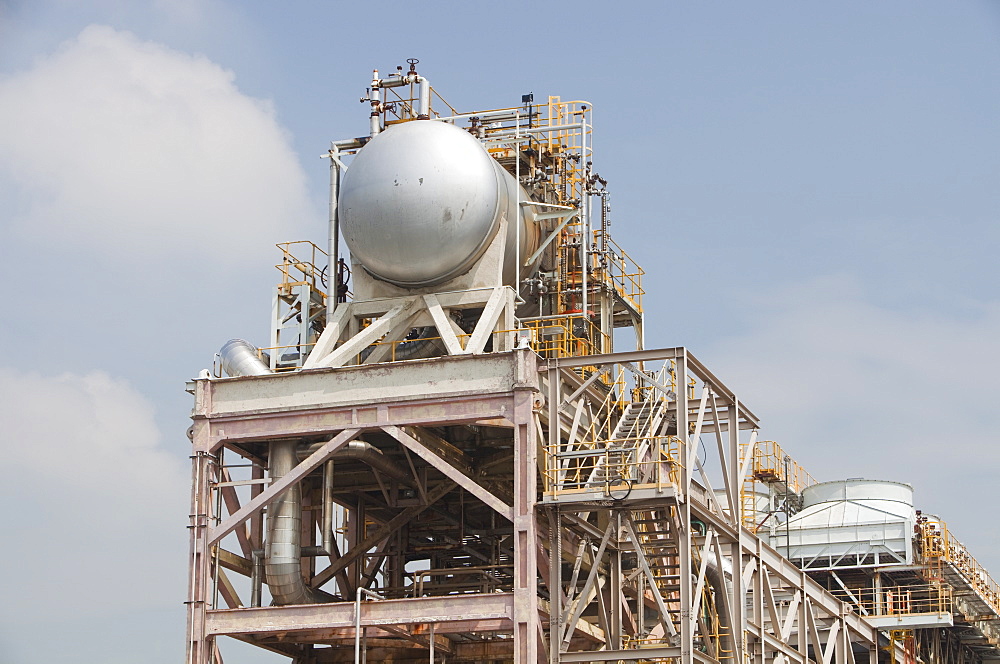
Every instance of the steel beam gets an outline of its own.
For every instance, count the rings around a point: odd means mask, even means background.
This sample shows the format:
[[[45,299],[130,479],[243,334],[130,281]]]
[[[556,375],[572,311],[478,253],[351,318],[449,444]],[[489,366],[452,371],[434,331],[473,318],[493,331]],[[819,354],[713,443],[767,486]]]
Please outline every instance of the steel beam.
[[[361,602],[361,625],[376,627],[386,625],[435,623],[437,633],[446,633],[460,623],[464,631],[482,631],[478,629],[468,630],[479,622],[490,631],[502,625],[508,630],[513,628],[514,593],[489,593],[491,594],[411,598]],[[324,604],[216,610],[207,612],[206,633],[210,635],[271,634],[293,634],[300,632],[354,628],[355,622],[355,602],[337,602]]]

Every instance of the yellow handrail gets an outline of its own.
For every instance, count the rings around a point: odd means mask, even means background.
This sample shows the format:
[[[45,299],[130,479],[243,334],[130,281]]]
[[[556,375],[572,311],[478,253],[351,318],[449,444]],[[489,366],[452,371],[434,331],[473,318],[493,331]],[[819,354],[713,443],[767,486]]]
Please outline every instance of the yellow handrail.
[[[996,615],[1000,617],[1000,586],[983,566],[971,555],[966,547],[951,534],[944,522],[923,516],[918,523],[918,559],[927,566],[929,576],[942,579],[943,563],[949,563],[974,588],[977,593],[993,610]]]

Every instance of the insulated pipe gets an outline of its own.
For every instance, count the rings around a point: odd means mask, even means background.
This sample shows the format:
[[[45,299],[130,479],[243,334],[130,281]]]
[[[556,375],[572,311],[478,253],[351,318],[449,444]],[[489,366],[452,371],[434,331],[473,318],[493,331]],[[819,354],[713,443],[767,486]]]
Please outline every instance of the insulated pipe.
[[[430,84],[428,80],[421,76],[415,76],[418,87],[418,110],[417,119],[430,119]]]
[[[414,486],[414,481],[407,471],[390,460],[377,448],[364,441],[354,439],[337,451],[337,460],[348,459],[359,460],[372,468],[409,486]],[[307,552],[311,554],[331,555],[333,549],[333,517],[334,503],[333,499],[334,461],[330,460],[324,464],[323,475],[323,496],[321,534],[322,540],[320,550]],[[325,443],[321,442],[306,446],[299,446],[296,451],[296,462],[309,456]],[[295,546],[299,559],[304,554],[299,540]],[[301,507],[297,506],[297,513],[301,514]]]
[[[336,453],[336,460],[352,459],[358,460],[392,478],[412,486],[414,481],[408,471],[395,463],[380,450],[369,443],[361,440],[354,440],[341,447]],[[299,448],[297,455],[299,460],[306,458],[325,444],[325,441]]]
[[[272,373],[269,367],[259,358],[257,348],[243,339],[230,339],[220,350],[222,368],[229,377],[242,376],[254,376],[267,375]]]
[[[372,87],[370,95],[371,108],[370,123],[370,136],[373,138],[381,132],[380,116],[382,109],[380,88],[383,87],[382,82],[378,77],[378,70],[373,70],[373,74]]]
[[[707,562],[705,577],[712,589],[715,597],[717,613],[728,623],[730,614],[730,591],[723,571],[718,569],[716,562],[710,558]],[[729,625],[729,631],[720,631],[720,647],[724,652],[735,653],[735,644],[733,630],[733,626]]]
[[[322,549],[326,555],[332,555],[334,543],[333,536],[333,499],[334,477],[334,463],[331,459],[324,464],[323,475],[323,497],[321,535],[322,541],[321,543]]]
[[[340,150],[352,150],[361,148],[371,137],[359,137],[357,138],[345,139],[332,142],[332,146]]]
[[[308,604],[329,601],[328,596],[307,586],[302,576],[301,565],[301,486],[296,482],[268,506],[268,533],[264,556],[265,576],[275,605]],[[297,465],[296,450],[299,442],[292,440],[271,442],[268,461],[272,483],[292,470]]]
[[[309,587],[302,578],[300,562],[303,554],[301,543],[301,527],[302,513],[300,484],[294,484],[280,497],[271,503],[268,509],[268,534],[264,552],[264,571],[275,605],[310,604],[331,601],[328,594]],[[382,452],[367,442],[354,440],[348,443],[338,453],[338,457],[358,459],[394,478],[409,484],[413,481],[407,472],[384,456]],[[301,456],[308,456],[325,443],[320,443],[309,446],[301,446],[295,441],[275,441],[270,444],[269,467],[272,482],[280,479],[297,465]],[[333,543],[331,524],[333,507],[332,462],[328,462],[324,468],[323,545],[325,553],[329,554]]]

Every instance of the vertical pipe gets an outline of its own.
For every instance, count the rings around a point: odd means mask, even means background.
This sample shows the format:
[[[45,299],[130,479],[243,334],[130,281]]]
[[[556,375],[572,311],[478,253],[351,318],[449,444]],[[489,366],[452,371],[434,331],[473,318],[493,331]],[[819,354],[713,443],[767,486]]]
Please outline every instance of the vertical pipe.
[[[521,187],[520,158],[521,151],[520,134],[520,122],[519,111],[515,111],[515,187],[516,209],[519,217],[521,213],[521,201],[520,197]],[[522,269],[520,257],[521,227],[520,219],[515,219],[515,262],[514,281],[515,299],[517,303],[523,302],[520,292],[521,282],[521,269]]]
[[[622,525],[621,510],[616,510],[611,517],[615,522],[614,541],[615,547],[610,556],[609,590],[610,638],[605,638],[608,642],[608,649],[619,650],[623,647],[622,638],[623,617],[621,600],[623,589],[621,558],[621,549],[618,534],[622,532]],[[643,556],[639,543],[635,541],[638,556]],[[604,592],[598,584],[597,592]],[[640,597],[638,601],[642,602],[645,598]]]
[[[537,460],[537,444],[534,409],[534,395],[531,390],[520,387],[517,378],[514,388],[514,526],[514,661],[538,663],[539,653],[538,636],[540,632],[537,579],[538,573],[537,560],[538,533],[535,511]],[[515,351],[518,376],[534,375],[537,370],[534,353],[524,350]]]
[[[360,613],[361,592],[357,591],[355,595],[355,656],[354,660],[355,664],[360,664],[361,660],[360,654],[361,644],[361,639],[360,624],[361,624]]]
[[[250,540],[252,549],[263,549],[263,517],[261,512],[257,512],[256,514],[250,517]],[[263,466],[254,461],[251,468],[251,479],[256,480],[263,480],[265,476],[265,472]],[[262,483],[255,483],[250,485],[250,496],[251,500],[259,495],[263,492],[264,488]]]
[[[297,347],[296,349],[300,356],[299,362],[302,361],[303,346],[308,344],[312,341],[311,336],[311,318],[313,314],[312,299],[312,293],[309,285],[301,285],[293,288],[297,293],[297,298],[299,302],[299,317]],[[271,351],[273,355],[280,355],[282,350],[276,348]]]
[[[328,242],[329,268],[326,309],[326,321],[329,325],[333,318],[337,303],[337,293],[339,269],[339,216],[338,203],[341,174],[339,160],[339,150],[335,145],[331,145],[330,152],[331,161]]]
[[[364,498],[359,496],[356,509],[354,513],[355,518],[354,523],[352,547],[358,547],[365,538],[366,506]],[[356,593],[361,593],[363,588],[362,583],[364,569],[366,558],[363,556],[350,565],[350,577]]]
[[[587,128],[586,115],[581,117],[581,138],[580,145],[584,171],[582,180],[581,199],[580,203],[582,235],[580,244],[581,286],[582,293],[581,308],[584,320],[589,322],[588,304],[588,289],[590,222],[590,204],[589,183],[590,167],[587,154],[586,142]]]
[[[430,119],[430,85],[427,79],[421,76],[417,76],[416,80],[418,84],[418,94],[419,100],[418,102],[417,119]]]
[[[327,555],[332,555],[333,549],[333,479],[334,463],[331,459],[324,464],[323,477],[322,529],[322,548]]]
[[[685,496],[684,502],[676,507],[680,527],[677,533],[680,595],[680,632],[681,662],[692,662],[694,647],[694,617],[691,611],[694,599],[692,583],[691,502],[687,497],[690,493],[692,470],[690,462],[684,470],[685,478],[683,489]],[[688,366],[686,349],[682,349],[675,361],[677,386],[675,406],[676,410],[677,434],[680,441],[680,448],[686,451],[687,458],[692,460],[691,448],[698,443],[690,436],[689,419],[687,373]]]
[[[378,75],[378,70],[373,70],[373,75],[372,86],[370,96],[371,107],[370,124],[370,136],[373,138],[379,134],[381,130],[380,118],[381,108],[380,83]]]
[[[742,507],[739,494],[743,479],[740,475],[739,400],[734,395],[733,402],[728,409],[729,467],[726,471],[731,477],[732,496],[731,513],[736,535],[735,541],[730,544],[730,556],[733,572],[731,576],[731,590],[733,600],[728,604],[731,611],[731,634],[734,661],[741,662],[744,658],[744,645],[742,636],[746,627],[746,603],[740,599],[744,597],[743,579],[740,570],[743,570],[742,545]],[[722,583],[722,591],[727,590],[723,571],[719,570]]]
[[[212,581],[211,598],[209,606],[214,609],[218,606],[219,590],[220,557],[219,553],[221,546],[217,545],[211,548],[212,556]],[[223,498],[221,489],[217,487],[211,488],[212,483],[210,480],[210,491],[214,490],[216,494],[214,508],[214,512],[212,516],[213,525],[218,525],[221,521]],[[222,479],[220,476],[223,465],[223,455],[226,449],[222,446],[219,451],[213,474],[217,483]]]
[[[876,572],[874,577],[875,611],[876,615],[882,615],[886,613],[883,601],[881,577],[881,572]]]
[[[640,574],[637,579],[638,582],[637,593],[639,600],[637,603],[637,608],[639,632],[639,636],[645,636],[645,585],[647,581],[644,574]]]
[[[560,647],[559,643],[560,625],[560,617],[563,611],[562,602],[563,597],[561,572],[562,566],[562,557],[561,534],[562,530],[561,517],[558,507],[550,507],[549,512],[549,591],[550,597],[549,640],[549,649],[548,658],[549,664],[558,664]]]
[[[282,325],[282,318],[280,312],[280,300],[277,289],[274,289],[272,297],[272,312],[271,319],[270,344],[271,351],[268,367],[274,373],[277,369],[278,355],[277,348],[280,343],[280,332]]]
[[[301,550],[303,513],[303,487],[299,484],[293,484],[268,506],[267,538],[265,542],[265,576],[276,605],[299,604],[312,604],[323,601],[324,593],[314,590],[303,579]],[[269,445],[268,463],[272,480],[276,481],[288,474],[298,463],[296,454],[297,440],[274,440]]]
[[[790,457],[786,454],[783,459],[784,467],[784,482],[785,486],[784,491],[785,532],[785,557],[790,560],[790,507],[789,500],[790,488],[788,474],[788,468]]]
[[[251,587],[250,606],[255,608],[261,606],[261,600],[263,576],[263,571],[262,550],[252,550],[252,564]]]
[[[205,622],[205,615],[211,564],[210,552],[205,545],[207,531],[209,527],[208,505],[210,501],[209,475],[211,463],[211,454],[198,450],[192,457],[192,480],[190,524],[189,581],[187,608],[187,631],[186,660],[187,664],[207,664],[215,637],[206,635]],[[200,443],[206,448],[205,433],[195,435],[193,441],[197,449]]]

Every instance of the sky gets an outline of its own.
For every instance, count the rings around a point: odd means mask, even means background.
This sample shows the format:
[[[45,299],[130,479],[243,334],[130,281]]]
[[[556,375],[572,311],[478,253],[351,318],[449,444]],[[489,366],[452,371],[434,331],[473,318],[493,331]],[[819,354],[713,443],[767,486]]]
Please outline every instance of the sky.
[[[0,0],[0,277],[9,296],[0,318],[0,449],[4,462],[3,605],[0,609],[0,662],[177,662],[183,651],[189,472],[187,430],[191,402],[183,387],[231,336],[266,343],[278,242],[307,239],[324,244],[328,166],[320,157],[331,140],[362,135],[368,124],[362,97],[373,68],[390,71],[410,57],[451,104],[465,110],[517,105],[522,94],[589,100],[594,106],[595,169],[611,183],[613,236],[645,269],[647,346],[687,346],[762,419],[761,438],[776,440],[818,480],[861,477],[911,482],[918,509],[940,515],[980,561],[1000,576],[1000,535],[993,515],[1000,458],[996,403],[1000,397],[1000,122],[1000,4],[992,1],[701,2],[451,3],[275,3],[222,0]],[[227,644],[227,661],[283,661]]]

